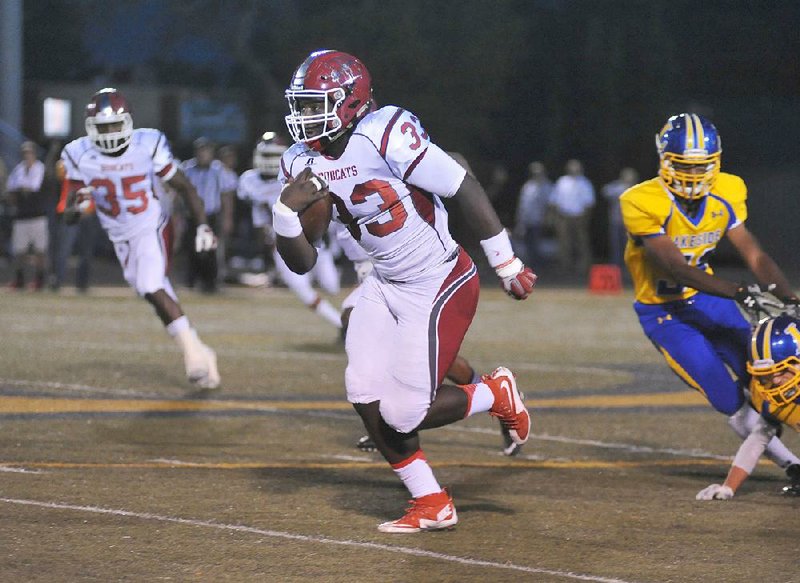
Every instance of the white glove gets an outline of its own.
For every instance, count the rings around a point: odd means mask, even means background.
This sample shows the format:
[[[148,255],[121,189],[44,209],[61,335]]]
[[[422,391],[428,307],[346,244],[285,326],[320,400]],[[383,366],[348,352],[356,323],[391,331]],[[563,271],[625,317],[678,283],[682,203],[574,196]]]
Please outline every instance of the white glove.
[[[90,186],[86,186],[77,190],[75,193],[76,206],[79,211],[83,213],[87,212],[90,208],[92,203],[94,192],[94,188]]]
[[[357,276],[357,280],[359,284],[363,282],[366,277],[373,271],[373,265],[372,261],[368,260],[364,260],[360,261],[354,261],[353,266]]]
[[[521,260],[515,257],[509,264],[495,268],[496,274],[501,280],[503,288],[510,297],[519,300],[527,298],[532,291],[537,279],[537,277],[530,268],[524,265]]]
[[[728,486],[717,484],[711,484],[696,494],[696,500],[702,500],[706,501],[711,500],[729,500],[733,498],[734,494],[733,490]]]
[[[199,253],[216,249],[217,245],[217,240],[212,229],[206,224],[201,224],[197,226],[195,244],[196,252]]]

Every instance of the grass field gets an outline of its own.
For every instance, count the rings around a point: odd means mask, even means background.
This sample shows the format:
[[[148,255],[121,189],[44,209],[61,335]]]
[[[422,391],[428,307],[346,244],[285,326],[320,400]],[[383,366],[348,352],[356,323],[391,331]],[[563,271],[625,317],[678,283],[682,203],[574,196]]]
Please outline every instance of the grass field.
[[[639,329],[627,296],[593,296],[581,290],[543,289],[527,302],[513,302],[494,289],[483,290],[478,315],[461,352],[482,372],[504,363],[515,371],[534,413],[534,435],[516,459],[502,456],[496,422],[487,415],[423,434],[423,446],[441,482],[453,492],[460,520],[456,530],[418,535],[384,535],[374,527],[401,514],[408,494],[379,456],[354,449],[361,425],[343,395],[344,356],[335,331],[301,306],[286,290],[231,290],[219,298],[180,292],[185,309],[205,340],[218,351],[224,389],[206,394],[193,392],[184,379],[180,354],[146,304],[122,287],[107,287],[88,295],[0,294],[0,534],[0,581],[525,581],[706,582],[799,581],[795,517],[800,502],[776,494],[785,481],[782,471],[764,463],[732,502],[696,502],[693,495],[709,483],[722,481],[738,442],[723,418],[674,378]],[[797,435],[789,434],[787,445],[800,450]]]

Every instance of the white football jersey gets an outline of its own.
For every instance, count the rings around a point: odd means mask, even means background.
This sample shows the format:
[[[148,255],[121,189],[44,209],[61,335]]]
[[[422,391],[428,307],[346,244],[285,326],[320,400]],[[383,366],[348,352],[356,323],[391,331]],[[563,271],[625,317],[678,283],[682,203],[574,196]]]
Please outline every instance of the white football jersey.
[[[94,199],[101,224],[113,242],[124,241],[147,229],[157,229],[162,215],[162,208],[154,191],[153,181],[156,175],[167,182],[175,175],[177,167],[164,134],[156,129],[134,129],[130,144],[120,156],[106,155],[95,149],[91,140],[85,136],[70,142],[64,149],[61,156],[65,166],[67,179],[81,182],[94,188]]]
[[[237,196],[242,200],[249,200],[252,204],[252,212],[253,224],[256,228],[271,224],[271,214],[273,206],[280,196],[281,190],[281,183],[275,178],[264,179],[257,169],[250,169],[243,173],[239,179],[237,190]]]
[[[452,258],[458,247],[449,232],[447,214],[440,197],[453,197],[466,175],[465,169],[431,141],[417,118],[410,113],[396,106],[386,106],[362,119],[355,128],[343,153],[338,159],[332,159],[301,144],[294,144],[282,157],[282,183],[299,174],[307,167],[327,183],[335,202],[334,217],[344,224],[375,264],[375,270],[386,279],[397,281],[409,280]]]

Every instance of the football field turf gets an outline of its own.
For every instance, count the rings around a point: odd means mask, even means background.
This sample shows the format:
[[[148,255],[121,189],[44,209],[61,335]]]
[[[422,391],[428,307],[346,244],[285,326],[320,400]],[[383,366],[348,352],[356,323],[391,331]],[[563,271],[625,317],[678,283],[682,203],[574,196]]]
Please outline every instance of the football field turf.
[[[798,580],[796,515],[800,500],[779,497],[784,473],[764,462],[731,502],[697,502],[693,496],[707,484],[722,481],[739,442],[722,417],[672,375],[642,333],[631,308],[631,295],[597,296],[576,289],[541,289],[525,302],[513,302],[496,289],[483,289],[478,313],[461,352],[482,373],[504,364],[515,372],[533,413],[533,435],[518,457],[503,457],[496,421],[485,414],[422,435],[423,447],[441,483],[452,491],[460,521],[453,531],[403,535],[380,534],[375,525],[402,515],[408,493],[378,454],[361,453],[354,446],[363,429],[343,394],[345,355],[334,330],[305,308],[285,289],[233,289],[215,298],[179,290],[183,306],[204,340],[218,352],[222,390],[194,392],[184,379],[181,354],[146,304],[124,287],[95,288],[89,296],[0,293],[0,516],[2,581],[492,581],[737,582]],[[791,449],[800,450],[799,437],[786,431],[784,438]]]

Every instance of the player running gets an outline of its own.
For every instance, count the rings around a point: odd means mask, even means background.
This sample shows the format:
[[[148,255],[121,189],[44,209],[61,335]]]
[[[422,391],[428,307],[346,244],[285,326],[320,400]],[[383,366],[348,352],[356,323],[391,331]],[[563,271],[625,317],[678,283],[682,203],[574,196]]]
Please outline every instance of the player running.
[[[211,252],[216,246],[216,237],[207,224],[203,205],[194,188],[176,164],[164,134],[154,129],[134,129],[130,106],[122,94],[112,87],[97,91],[86,107],[86,135],[67,144],[62,153],[70,193],[66,215],[74,218],[94,204],[102,226],[108,234],[128,284],[153,307],[169,333],[183,351],[186,374],[190,382],[199,388],[212,389],[219,387],[220,381],[215,352],[201,341],[183,311],[167,275],[169,260],[169,220],[154,193],[153,181],[160,177],[181,195],[192,213],[197,225],[195,244],[198,252]]]
[[[278,250],[292,270],[302,274],[313,268],[317,252],[304,235],[298,213],[317,200],[330,196],[335,203],[335,219],[344,224],[375,266],[362,285],[361,296],[350,317],[346,346],[348,361],[345,378],[347,394],[376,445],[411,494],[411,504],[404,517],[378,525],[381,532],[401,533],[448,528],[458,523],[452,497],[438,482],[420,446],[419,431],[445,425],[487,410],[504,422],[519,445],[529,439],[530,418],[511,371],[501,366],[475,384],[457,385],[442,384],[476,312],[479,287],[476,265],[450,235],[443,198],[451,198],[465,214],[506,291],[515,299],[525,299],[532,291],[537,276],[514,255],[509,239],[480,184],[444,151],[433,143],[417,117],[400,107],[388,106],[372,111],[371,77],[363,62],[346,53],[324,50],[311,53],[295,72],[286,94],[290,109],[286,122],[296,143],[283,156],[282,165],[285,187],[273,211]]]

